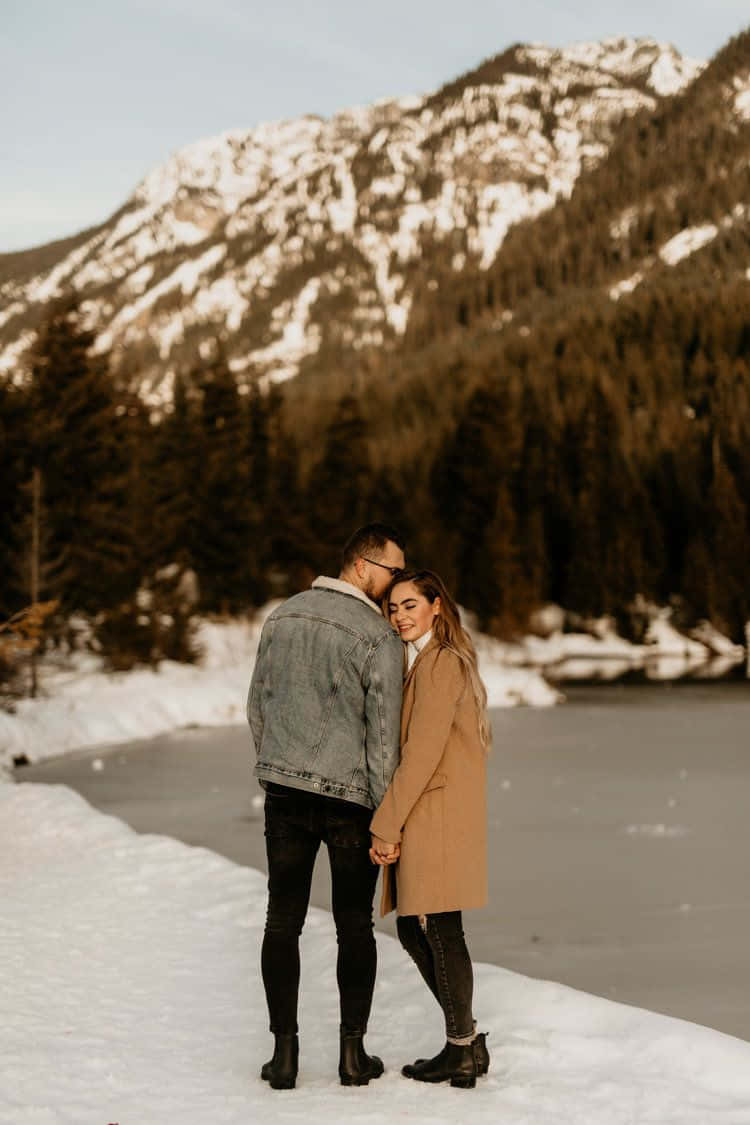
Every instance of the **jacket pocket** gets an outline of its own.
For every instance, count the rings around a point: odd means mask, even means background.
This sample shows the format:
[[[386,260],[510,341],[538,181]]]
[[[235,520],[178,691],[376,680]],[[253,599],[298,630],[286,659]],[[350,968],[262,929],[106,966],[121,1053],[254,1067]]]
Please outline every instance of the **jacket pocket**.
[[[447,778],[445,774],[440,772],[435,772],[426,786],[423,792],[427,792],[445,787],[447,783]]]

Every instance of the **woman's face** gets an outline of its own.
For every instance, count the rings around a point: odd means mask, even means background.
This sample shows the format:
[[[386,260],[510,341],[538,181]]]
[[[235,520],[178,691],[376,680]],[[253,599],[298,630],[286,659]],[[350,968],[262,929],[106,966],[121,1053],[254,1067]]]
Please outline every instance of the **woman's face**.
[[[417,588],[413,582],[405,582],[395,585],[390,594],[388,610],[390,622],[398,631],[403,641],[413,641],[418,639],[432,628],[434,619],[440,612],[440,598],[436,597],[435,601],[431,603]]]

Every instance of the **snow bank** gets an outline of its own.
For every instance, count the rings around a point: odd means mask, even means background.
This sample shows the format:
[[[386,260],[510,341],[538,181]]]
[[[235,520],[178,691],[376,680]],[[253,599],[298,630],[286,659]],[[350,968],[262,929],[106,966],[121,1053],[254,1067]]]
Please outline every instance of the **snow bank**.
[[[245,722],[245,701],[262,623],[276,602],[264,607],[253,622],[202,623],[197,637],[203,654],[200,666],[163,662],[157,671],[141,668],[126,673],[108,674],[101,670],[100,662],[89,654],[76,654],[71,667],[56,671],[48,666],[42,671],[43,698],[21,701],[13,715],[0,711],[0,769],[11,764],[14,757],[24,755],[32,762],[73,750],[146,738],[186,726],[211,726]],[[506,667],[500,649],[490,648],[480,665],[487,684],[490,706],[550,705],[562,698],[535,670]]]
[[[532,665],[545,670],[557,680],[595,679],[612,680],[633,669],[643,669],[648,679],[677,679],[687,674],[703,678],[714,678],[725,674],[745,657],[745,647],[734,643],[707,621],[702,621],[686,636],[671,623],[672,609],[648,603],[641,598],[639,609],[648,619],[643,644],[635,644],[621,637],[616,631],[614,619],[608,616],[584,622],[587,632],[564,632],[559,624],[545,631],[543,636],[529,635],[515,645],[506,647],[506,661],[519,665]],[[548,611],[560,607],[547,606]]]
[[[198,638],[204,654],[201,666],[164,661],[157,671],[141,668],[125,673],[106,673],[89,654],[76,654],[71,669],[43,672],[42,685],[45,697],[20,701],[13,716],[0,711],[0,763],[8,764],[15,755],[25,754],[30,761],[37,761],[72,750],[150,737],[177,728],[194,725],[209,726],[244,722],[245,699],[261,624],[236,622],[217,624],[206,622],[201,627]]]
[[[580,658],[609,659],[626,659],[635,664],[643,661],[646,651],[643,646],[632,644],[612,631],[599,636],[581,632],[556,632],[545,638],[531,636],[524,638],[523,647],[530,661],[541,666],[557,663],[564,660]]]
[[[684,657],[700,661],[706,660],[709,651],[706,645],[700,641],[691,639],[678,631],[669,620],[670,610],[662,610],[650,621],[645,637],[646,643],[661,656],[675,656]]]
[[[98,814],[65,786],[0,785],[0,821],[5,829],[0,859],[0,889],[4,919],[0,965],[3,1017],[0,1029],[0,1125],[166,1125],[245,1125],[253,1121],[356,1122],[488,1122],[515,1125],[746,1125],[750,1100],[750,1044],[698,1026],[485,965],[476,966],[476,1012],[481,1028],[490,1032],[491,1070],[473,1092],[423,1086],[400,1077],[400,1065],[441,1046],[441,1021],[433,999],[396,941],[378,933],[379,973],[368,1043],[385,1061],[386,1075],[365,1089],[344,1089],[338,1085],[335,938],[330,914],[311,909],[302,941],[301,1072],[296,1091],[273,1092],[257,1077],[270,1040],[258,964],[265,905],[264,877],[209,852],[157,836],[139,836],[116,819]]]

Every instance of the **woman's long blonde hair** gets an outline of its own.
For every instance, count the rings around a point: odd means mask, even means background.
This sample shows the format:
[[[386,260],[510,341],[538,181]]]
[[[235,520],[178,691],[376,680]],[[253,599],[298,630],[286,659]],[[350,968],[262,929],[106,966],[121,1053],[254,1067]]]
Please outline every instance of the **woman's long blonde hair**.
[[[491,746],[491,730],[487,714],[487,694],[485,686],[479,674],[476,651],[470,637],[461,623],[458,607],[446,588],[442,579],[433,571],[422,569],[405,569],[394,577],[383,597],[382,606],[385,617],[389,616],[388,609],[392,591],[398,585],[411,582],[432,605],[438,596],[441,602],[440,610],[433,619],[432,632],[441,647],[455,654],[465,671],[477,708],[480,741],[486,751]]]

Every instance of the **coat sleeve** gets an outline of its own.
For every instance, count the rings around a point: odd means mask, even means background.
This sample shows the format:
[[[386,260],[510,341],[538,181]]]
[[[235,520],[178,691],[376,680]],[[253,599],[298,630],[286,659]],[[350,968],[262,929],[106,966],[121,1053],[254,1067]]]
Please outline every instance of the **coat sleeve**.
[[[271,628],[268,621],[263,628],[257,651],[247,699],[246,710],[247,719],[250,726],[257,758],[260,752],[263,732],[266,689]]]
[[[415,670],[414,699],[405,743],[401,749],[401,759],[383,799],[371,822],[371,832],[387,842],[400,843],[403,826],[436,770],[443,755],[454,720],[457,705],[464,691],[464,674],[458,658],[452,653],[439,649],[426,655]]]
[[[403,676],[403,646],[399,637],[390,630],[376,645],[367,662],[363,679],[365,694],[365,745],[368,786],[374,808],[380,803],[399,760],[400,728]]]

